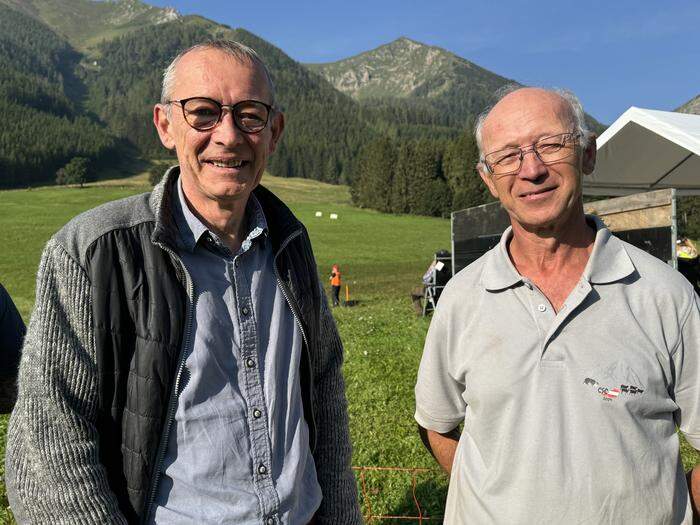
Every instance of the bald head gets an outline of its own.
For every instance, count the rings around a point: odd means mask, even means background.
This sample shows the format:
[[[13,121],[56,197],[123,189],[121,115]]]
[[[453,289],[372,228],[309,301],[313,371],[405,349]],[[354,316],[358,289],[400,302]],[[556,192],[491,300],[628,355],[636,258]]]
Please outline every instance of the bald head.
[[[586,126],[584,113],[578,98],[571,92],[564,90],[556,90],[532,87],[508,86],[496,94],[497,102],[480,115],[475,126],[475,134],[482,161],[485,154],[499,148],[494,145],[494,140],[507,146],[514,145],[509,143],[511,136],[520,134],[517,128],[528,122],[531,126],[534,121],[543,121],[541,138],[549,133],[544,128],[548,126],[554,134],[566,132],[576,132],[580,135],[583,146],[591,135]]]
[[[177,80],[178,67],[185,57],[208,51],[218,51],[232,58],[239,63],[254,65],[259,68],[269,91],[272,106],[276,106],[274,85],[270,74],[265,64],[257,53],[251,48],[238,42],[230,40],[216,40],[214,41],[197,44],[180,52],[172,61],[164,71],[163,78],[161,96],[161,103],[165,104],[171,99]]]

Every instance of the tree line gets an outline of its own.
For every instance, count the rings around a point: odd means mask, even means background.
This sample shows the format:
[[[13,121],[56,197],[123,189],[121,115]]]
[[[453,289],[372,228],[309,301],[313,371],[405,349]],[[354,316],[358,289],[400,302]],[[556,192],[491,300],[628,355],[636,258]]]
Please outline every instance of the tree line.
[[[440,216],[448,216],[451,211],[479,205],[493,200],[475,169],[479,154],[471,131],[465,131],[455,139],[395,139],[385,136],[364,146],[360,152],[355,167],[355,174],[351,182],[351,196],[356,205],[384,212]]]

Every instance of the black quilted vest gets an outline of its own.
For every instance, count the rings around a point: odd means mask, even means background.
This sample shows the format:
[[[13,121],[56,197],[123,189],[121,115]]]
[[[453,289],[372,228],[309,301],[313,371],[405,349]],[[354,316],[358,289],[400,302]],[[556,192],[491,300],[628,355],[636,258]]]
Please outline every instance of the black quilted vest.
[[[99,380],[99,411],[97,424],[100,460],[106,470],[110,488],[116,494],[122,511],[131,524],[143,521],[151,497],[157,452],[166,424],[168,406],[180,354],[188,302],[183,266],[174,254],[174,230],[168,200],[174,192],[166,190],[160,217],[153,221],[111,231],[97,239],[87,252],[86,267],[91,283],[96,351]],[[320,303],[321,299],[316,266],[306,230],[282,202],[266,189],[259,187],[254,191],[265,212],[279,274],[296,315],[300,318],[308,344],[302,353],[301,368],[302,393],[305,417],[309,426],[311,450],[314,450],[316,432],[312,410],[311,362],[318,348]]]

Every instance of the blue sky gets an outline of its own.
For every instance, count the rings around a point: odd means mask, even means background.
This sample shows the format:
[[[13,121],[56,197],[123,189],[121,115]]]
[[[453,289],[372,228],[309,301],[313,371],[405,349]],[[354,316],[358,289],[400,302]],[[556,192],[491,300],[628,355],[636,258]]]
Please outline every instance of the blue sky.
[[[328,62],[352,56],[405,36],[424,43],[441,47],[499,74],[525,84],[564,87],[573,90],[581,99],[586,110],[603,123],[609,124],[631,105],[671,111],[700,93],[700,0],[618,0],[573,2],[435,0],[431,3],[415,0],[289,1],[146,0],[149,4],[174,7],[183,14],[198,14],[233,27],[242,27],[269,41],[299,62]]]

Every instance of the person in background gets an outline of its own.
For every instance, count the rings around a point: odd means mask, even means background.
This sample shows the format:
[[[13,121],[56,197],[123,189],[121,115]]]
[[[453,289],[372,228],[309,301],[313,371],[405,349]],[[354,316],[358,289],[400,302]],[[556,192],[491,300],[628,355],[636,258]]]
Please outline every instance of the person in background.
[[[20,393],[9,424],[6,460],[6,479],[11,507],[19,523],[165,523],[169,524],[220,523],[255,525],[360,524],[356,483],[351,468],[347,408],[342,370],[343,350],[318,273],[307,230],[278,197],[259,184],[269,158],[281,137],[286,120],[276,104],[271,76],[257,53],[240,43],[222,40],[200,44],[181,52],[164,72],[161,100],[154,108],[153,119],[162,144],[176,153],[179,165],[170,168],[152,192],[109,203],[76,217],[48,242],[38,271],[36,303],[20,368]]]
[[[17,394],[17,376],[22,344],[26,329],[24,323],[7,290],[0,283],[0,414],[10,413],[15,403]]]
[[[690,525],[700,503],[700,466],[683,474],[677,425],[692,447],[700,449],[700,312],[698,298],[689,282],[669,265],[613,236],[600,219],[583,214],[582,177],[593,172],[596,155],[595,136],[588,131],[580,102],[569,92],[519,87],[501,94],[498,102],[478,119],[475,133],[480,151],[479,175],[510,216],[511,226],[503,233],[500,244],[453,277],[442,294],[429,329],[415,387],[417,420],[424,443],[451,477],[445,511],[445,523],[569,524],[624,523]]]
[[[331,286],[332,292],[332,302],[333,306],[339,306],[339,295],[341,287],[341,276],[338,265],[334,264],[332,267],[331,273],[329,278]]]

